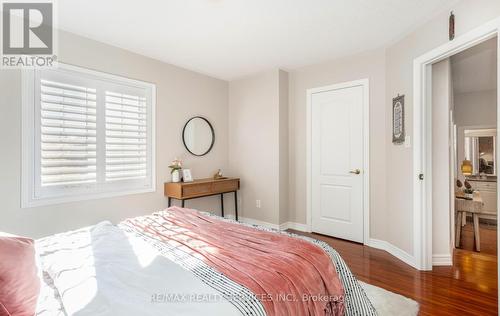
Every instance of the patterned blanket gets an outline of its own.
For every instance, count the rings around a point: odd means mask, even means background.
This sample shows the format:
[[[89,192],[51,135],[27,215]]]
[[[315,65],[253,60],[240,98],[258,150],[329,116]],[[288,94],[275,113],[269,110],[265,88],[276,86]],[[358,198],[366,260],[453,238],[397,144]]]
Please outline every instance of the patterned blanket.
[[[173,207],[164,212],[126,220],[126,224],[157,240],[176,246],[195,257],[199,258],[208,265],[249,289],[260,299],[268,316],[281,315],[295,315],[299,316],[318,315],[344,315],[344,291],[334,266],[328,255],[319,247],[304,240],[270,232],[262,231],[228,222],[202,214],[197,211]]]

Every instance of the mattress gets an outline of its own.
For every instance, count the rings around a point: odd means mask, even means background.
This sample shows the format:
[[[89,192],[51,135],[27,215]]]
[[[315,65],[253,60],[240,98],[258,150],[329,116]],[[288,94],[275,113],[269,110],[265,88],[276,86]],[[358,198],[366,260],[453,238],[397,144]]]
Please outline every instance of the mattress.
[[[141,315],[199,315],[201,310],[204,315],[267,315],[262,303],[248,288],[231,279],[193,255],[180,248],[153,238],[139,229],[134,229],[125,221],[115,226],[108,222],[70,232],[50,236],[36,241],[37,250],[41,258],[44,278],[37,311],[37,316],[90,315],[115,315],[122,300],[122,314],[136,315],[133,309],[139,304],[131,302],[145,291],[151,303],[138,307]],[[320,247],[331,259],[345,291],[345,315],[377,315],[376,311],[362,288],[339,254],[327,243],[308,237],[255,225],[250,225],[219,217],[209,213],[201,212],[203,214],[225,222],[241,225],[254,229],[301,239]],[[149,252],[138,255],[132,251],[126,260],[118,257],[116,266],[125,269],[121,273],[116,269],[100,274],[90,270],[84,265],[80,265],[88,255],[85,251],[93,241],[87,241],[81,237],[99,229],[108,234],[101,240],[116,240],[116,244],[103,244],[104,249],[112,248],[117,252],[111,257],[116,258],[125,250],[119,249],[123,243],[119,238],[126,238],[133,248],[144,249],[146,244],[150,247]],[[97,288],[104,300],[97,300],[91,297],[94,293],[86,293],[88,286],[81,292],[75,290],[80,284],[64,284],[60,279],[63,274],[79,279],[84,283],[91,279],[98,284]],[[127,267],[129,261],[139,262],[138,266],[157,266],[156,270],[149,271],[150,275],[139,275],[134,279],[135,274]],[[172,304],[171,297],[167,297],[166,293],[189,293],[189,301],[184,296],[176,297],[176,304]],[[169,291],[160,289],[162,279],[177,280],[169,283]],[[80,307],[76,304],[85,299],[85,295],[90,295],[92,303]],[[93,258],[99,262],[92,262],[96,267],[99,263],[103,271],[109,262]],[[60,288],[65,296],[73,291],[74,299],[61,300]],[[113,283],[116,278],[130,279],[126,285]],[[65,266],[60,262],[66,260],[69,256],[73,257],[74,263]],[[193,301],[193,293],[199,293],[201,300]],[[96,245],[92,245],[92,251],[96,252]],[[113,299],[116,305],[107,303]],[[144,277],[148,282],[139,281]],[[143,283],[147,283],[149,287],[144,287]],[[78,259],[79,252],[82,257]],[[133,255],[138,257],[135,261]],[[124,290],[120,292],[115,289]]]

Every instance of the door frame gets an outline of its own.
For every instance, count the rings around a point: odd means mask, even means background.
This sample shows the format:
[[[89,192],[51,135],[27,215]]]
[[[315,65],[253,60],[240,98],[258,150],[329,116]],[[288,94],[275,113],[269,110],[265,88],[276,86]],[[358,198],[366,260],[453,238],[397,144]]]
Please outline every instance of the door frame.
[[[413,172],[414,176],[413,183],[413,243],[415,262],[415,267],[420,270],[432,270],[432,137],[432,65],[462,51],[500,35],[500,17],[478,27],[428,52],[414,60],[413,71],[413,136],[414,140],[413,155]],[[498,80],[497,121],[500,122],[500,72],[498,72]],[[497,148],[499,148],[500,132],[497,128]],[[497,200],[500,206],[500,189],[497,193]],[[423,180],[419,179],[420,174],[425,175]],[[499,51],[500,53],[500,41],[498,41]],[[500,161],[497,156],[496,164]],[[500,224],[500,217],[498,217],[498,224]],[[500,58],[497,63],[500,65]]]
[[[306,205],[306,218],[308,230],[312,232],[312,94],[361,86],[363,89],[363,140],[363,203],[363,243],[368,245],[370,237],[369,217],[370,213],[369,172],[369,148],[370,144],[369,139],[369,95],[369,78],[324,86],[315,88],[307,89],[306,94],[306,103],[307,111],[306,118],[306,186],[307,190]]]

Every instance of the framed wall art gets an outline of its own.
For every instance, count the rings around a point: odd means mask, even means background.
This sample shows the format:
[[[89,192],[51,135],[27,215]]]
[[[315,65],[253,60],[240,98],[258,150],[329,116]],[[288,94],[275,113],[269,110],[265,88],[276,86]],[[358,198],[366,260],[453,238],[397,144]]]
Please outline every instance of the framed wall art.
[[[393,125],[392,134],[392,142],[395,144],[400,144],[404,143],[405,139],[405,132],[404,101],[404,95],[399,95],[395,98],[393,98],[392,117],[393,122],[392,127]]]

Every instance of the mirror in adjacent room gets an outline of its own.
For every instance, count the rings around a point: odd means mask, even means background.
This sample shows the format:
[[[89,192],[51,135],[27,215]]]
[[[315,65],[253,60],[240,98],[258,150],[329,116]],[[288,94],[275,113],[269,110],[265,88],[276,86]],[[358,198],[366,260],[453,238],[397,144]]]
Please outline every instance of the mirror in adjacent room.
[[[471,175],[496,175],[496,167],[495,163],[496,159],[496,129],[476,129],[472,130],[464,130],[464,148],[465,160],[469,161],[472,166]]]
[[[214,144],[215,140],[215,135],[213,127],[210,122],[206,119],[200,116],[196,116],[188,120],[183,129],[182,137],[185,148],[192,154],[196,156],[203,156],[210,152]]]

